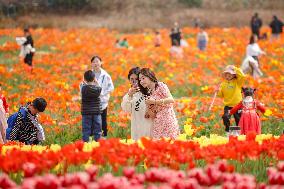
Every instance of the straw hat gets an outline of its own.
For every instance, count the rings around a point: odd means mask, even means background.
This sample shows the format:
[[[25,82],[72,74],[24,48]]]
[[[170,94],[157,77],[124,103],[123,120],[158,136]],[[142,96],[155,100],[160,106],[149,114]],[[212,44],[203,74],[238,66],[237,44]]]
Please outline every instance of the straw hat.
[[[233,65],[230,65],[226,66],[226,67],[223,72],[223,75],[225,73],[229,73],[233,75],[233,74],[237,74],[236,73],[234,69],[234,66]]]

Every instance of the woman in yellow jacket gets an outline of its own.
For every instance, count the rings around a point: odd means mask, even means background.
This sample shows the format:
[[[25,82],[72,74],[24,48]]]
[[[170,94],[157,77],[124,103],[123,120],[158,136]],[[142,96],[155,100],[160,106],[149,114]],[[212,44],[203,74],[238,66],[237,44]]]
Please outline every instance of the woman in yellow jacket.
[[[230,124],[230,119],[231,115],[229,114],[229,110],[230,110],[242,100],[242,86],[244,82],[245,76],[241,69],[236,67],[232,65],[228,65],[225,69],[223,73],[223,76],[225,80],[220,85],[217,90],[218,90],[218,96],[224,99],[223,101],[224,103],[224,113],[222,117],[224,125],[225,125],[225,130],[227,134],[228,135]],[[236,124],[237,126],[240,119],[241,113],[239,112],[235,112],[237,113],[233,114],[235,119]]]

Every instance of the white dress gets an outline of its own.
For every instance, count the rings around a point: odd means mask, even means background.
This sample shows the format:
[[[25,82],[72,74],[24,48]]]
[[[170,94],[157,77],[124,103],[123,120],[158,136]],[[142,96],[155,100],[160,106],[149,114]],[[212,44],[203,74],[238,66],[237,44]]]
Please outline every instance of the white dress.
[[[6,136],[7,122],[5,110],[4,108],[2,99],[0,97],[0,144],[4,144],[6,141]]]
[[[34,53],[36,51],[34,47],[33,48],[30,44],[26,45],[22,45],[27,41],[27,38],[25,37],[16,37],[16,41],[19,46],[21,46],[20,52],[19,56],[21,57],[25,57],[28,54],[32,52]]]
[[[170,49],[170,54],[172,57],[179,58],[183,58],[183,49],[179,46],[172,46]]]
[[[145,116],[146,108],[145,99],[141,92],[138,92],[134,94],[132,98],[127,94],[124,96],[121,104],[122,110],[131,114],[131,137],[133,140],[137,140],[142,137],[150,137],[152,127],[153,123],[152,119],[146,119]]]
[[[180,45],[182,47],[188,47],[189,46],[186,40],[182,39],[181,38]]]
[[[248,74],[252,75],[255,79],[258,78],[263,75],[263,74],[260,69],[259,66],[258,61],[253,58],[254,57],[248,56],[244,59],[244,60],[241,66],[242,71],[246,74]]]
[[[262,54],[264,54],[264,52],[262,51],[257,43],[255,43],[247,45],[246,52],[246,56],[256,56],[256,57]]]

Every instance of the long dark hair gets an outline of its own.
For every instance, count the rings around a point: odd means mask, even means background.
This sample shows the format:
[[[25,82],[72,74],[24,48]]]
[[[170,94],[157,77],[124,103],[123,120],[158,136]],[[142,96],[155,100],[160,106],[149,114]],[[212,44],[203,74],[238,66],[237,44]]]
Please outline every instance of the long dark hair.
[[[133,74],[137,75],[138,76],[139,76],[140,68],[139,67],[135,67],[131,69],[130,68],[128,75],[128,80],[130,80],[130,76]]]
[[[245,88],[242,87],[242,92],[244,95],[244,97],[251,96],[253,96],[256,90],[257,89],[249,88],[251,87]]]
[[[250,37],[249,44],[254,44],[255,42],[255,35],[251,35]]]
[[[158,81],[154,73],[155,72],[153,72],[148,68],[142,68],[139,73],[139,75],[141,74],[146,77],[148,77],[151,81],[155,83],[155,89],[158,85]],[[147,96],[151,95],[151,94],[148,88],[144,88],[141,84],[139,78],[138,81],[138,85],[140,90],[142,94]]]
[[[93,56],[91,59],[91,64],[95,59],[95,58],[99,59],[101,61],[103,60],[97,55]]]

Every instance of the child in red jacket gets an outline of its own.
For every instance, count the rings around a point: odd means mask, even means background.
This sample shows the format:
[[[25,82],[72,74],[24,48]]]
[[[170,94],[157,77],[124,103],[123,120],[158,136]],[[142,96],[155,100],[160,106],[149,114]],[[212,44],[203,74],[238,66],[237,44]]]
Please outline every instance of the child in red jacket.
[[[262,104],[254,99],[253,96],[256,89],[248,88],[242,88],[242,89],[244,96],[243,100],[237,105],[230,110],[230,114],[232,115],[238,111],[241,110],[242,114],[238,125],[241,127],[241,134],[248,134],[248,132],[256,132],[257,134],[261,134],[261,123],[257,110],[259,110],[263,113],[265,112],[265,108],[264,108],[263,104]]]

